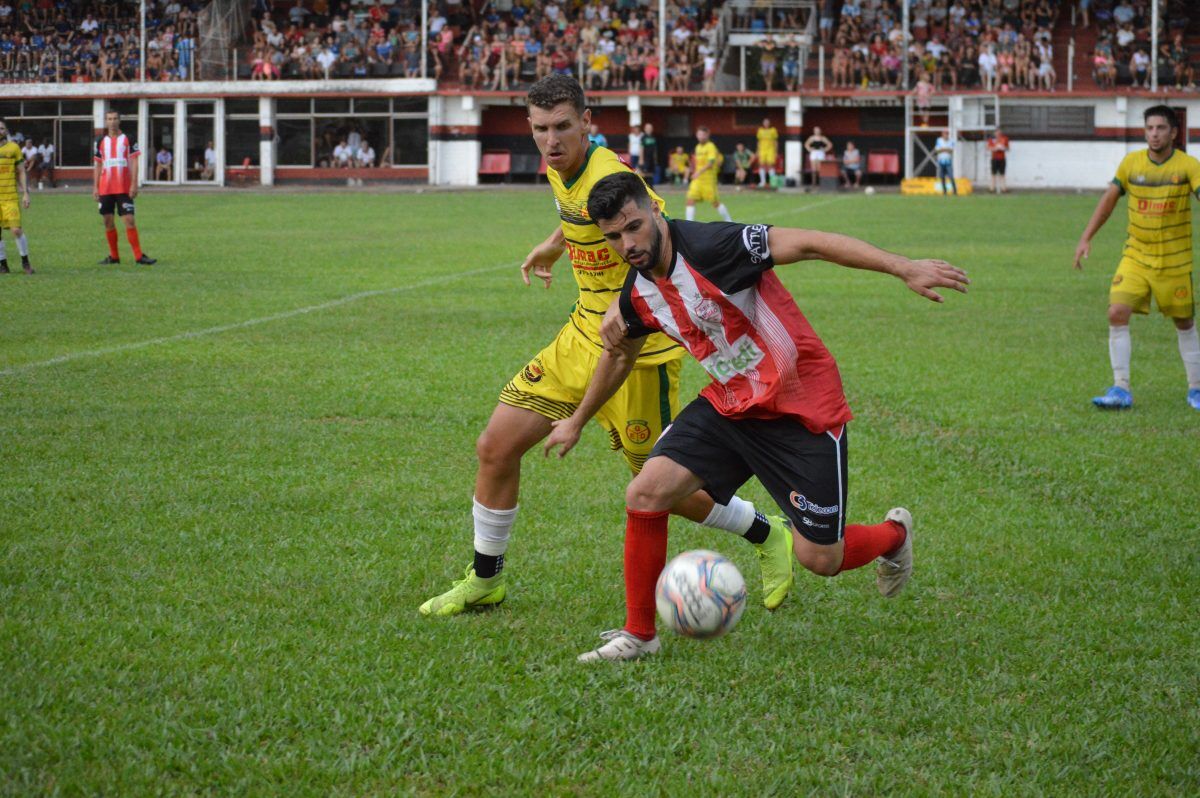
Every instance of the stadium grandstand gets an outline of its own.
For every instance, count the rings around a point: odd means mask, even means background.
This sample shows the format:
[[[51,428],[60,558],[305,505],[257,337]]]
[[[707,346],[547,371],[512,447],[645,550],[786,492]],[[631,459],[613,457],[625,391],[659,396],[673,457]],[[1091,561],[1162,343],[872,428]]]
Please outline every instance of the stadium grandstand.
[[[864,151],[869,181],[886,184],[932,172],[928,149],[935,130],[953,129],[961,172],[982,177],[982,140],[1000,124],[1024,153],[1011,164],[1011,186],[1091,186],[1082,166],[1138,143],[1137,109],[1166,98],[1184,118],[1183,146],[1200,116],[1194,65],[1200,40],[1200,13],[1186,0],[704,0],[479,1],[363,0],[163,0],[91,2],[83,0],[0,0],[0,111],[20,141],[36,140],[63,181],[86,178],[93,139],[108,107],[123,111],[146,152],[167,151],[176,168],[141,176],[146,183],[272,184],[290,181],[408,181],[441,185],[472,185],[485,180],[537,180],[545,168],[528,138],[520,95],[534,80],[554,72],[576,75],[591,95],[597,126],[614,150],[627,151],[631,126],[654,123],[661,159],[678,145],[690,148],[695,125],[708,125],[720,150],[729,154],[740,141],[753,149],[755,130],[765,117],[781,132],[779,170],[791,184],[800,184],[811,165],[802,146],[810,128],[820,125],[838,153],[850,138]]]

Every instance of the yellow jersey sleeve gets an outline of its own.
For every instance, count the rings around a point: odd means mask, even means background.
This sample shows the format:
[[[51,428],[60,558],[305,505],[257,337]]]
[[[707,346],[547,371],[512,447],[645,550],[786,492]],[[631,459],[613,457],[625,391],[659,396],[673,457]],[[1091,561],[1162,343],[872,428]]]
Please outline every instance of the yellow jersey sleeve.
[[[1136,153],[1130,153],[1123,158],[1118,167],[1112,182],[1120,188],[1122,194],[1125,194],[1128,189],[1130,168],[1131,160]]]
[[[570,315],[569,325],[580,336],[598,349],[603,348],[599,333],[600,324],[611,302],[619,296],[630,266],[612,250],[587,211],[587,200],[593,186],[609,174],[634,171],[607,148],[590,145],[584,165],[574,176],[564,177],[553,169],[547,169],[547,177],[550,183],[564,236],[573,274],[579,293]],[[659,364],[683,356],[683,349],[660,333],[648,339],[637,362],[638,366]],[[651,197],[665,213],[665,201],[647,185]]]
[[[1186,172],[1190,190],[1200,198],[1200,160],[1188,155],[1188,162]]]

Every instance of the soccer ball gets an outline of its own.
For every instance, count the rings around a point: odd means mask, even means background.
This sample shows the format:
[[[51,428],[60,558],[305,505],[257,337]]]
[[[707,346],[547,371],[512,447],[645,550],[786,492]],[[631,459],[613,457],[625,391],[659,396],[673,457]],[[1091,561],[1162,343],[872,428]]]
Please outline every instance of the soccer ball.
[[[718,637],[728,632],[737,624],[745,607],[747,592],[744,579],[734,564],[716,552],[704,550],[693,550],[678,555],[667,564],[659,577],[656,588],[656,602],[658,613],[666,625],[677,633],[693,638],[709,638]]]
[[[875,190],[873,186],[869,186],[865,188],[864,193],[867,195],[871,195],[875,194]]]

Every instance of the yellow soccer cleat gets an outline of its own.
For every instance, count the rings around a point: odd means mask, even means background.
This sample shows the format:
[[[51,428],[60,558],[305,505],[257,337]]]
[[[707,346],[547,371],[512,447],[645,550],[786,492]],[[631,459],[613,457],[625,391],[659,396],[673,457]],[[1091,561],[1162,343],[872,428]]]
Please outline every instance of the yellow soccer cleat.
[[[472,565],[466,571],[463,579],[455,581],[450,590],[428,600],[419,607],[420,614],[424,616],[448,616],[461,614],[465,609],[497,605],[505,599],[506,589],[503,573],[489,579],[483,579],[476,576]]]

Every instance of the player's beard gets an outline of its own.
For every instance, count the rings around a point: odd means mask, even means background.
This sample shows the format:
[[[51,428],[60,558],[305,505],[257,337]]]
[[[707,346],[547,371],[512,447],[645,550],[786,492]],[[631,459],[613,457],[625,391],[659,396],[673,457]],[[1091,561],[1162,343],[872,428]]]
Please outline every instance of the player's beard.
[[[659,261],[662,251],[663,237],[659,225],[655,224],[650,248],[648,249],[649,258],[646,266],[633,266],[639,273],[648,274],[655,268]]]

